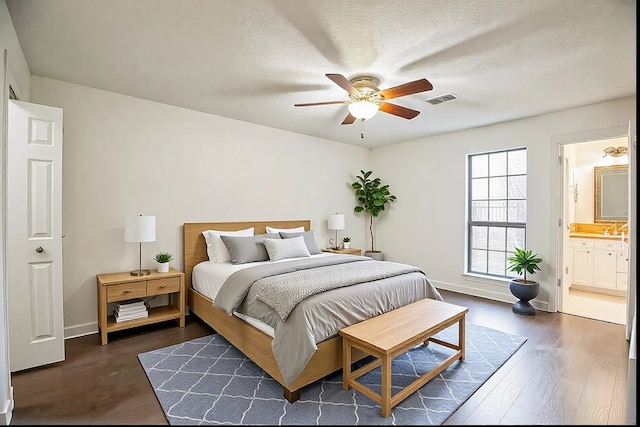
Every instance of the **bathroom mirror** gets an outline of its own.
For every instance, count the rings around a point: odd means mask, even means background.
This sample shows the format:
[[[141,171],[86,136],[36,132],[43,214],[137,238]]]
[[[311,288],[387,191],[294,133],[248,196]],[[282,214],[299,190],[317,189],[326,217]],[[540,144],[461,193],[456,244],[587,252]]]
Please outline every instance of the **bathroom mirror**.
[[[594,222],[603,222],[628,221],[628,165],[614,165],[610,166],[594,167]]]

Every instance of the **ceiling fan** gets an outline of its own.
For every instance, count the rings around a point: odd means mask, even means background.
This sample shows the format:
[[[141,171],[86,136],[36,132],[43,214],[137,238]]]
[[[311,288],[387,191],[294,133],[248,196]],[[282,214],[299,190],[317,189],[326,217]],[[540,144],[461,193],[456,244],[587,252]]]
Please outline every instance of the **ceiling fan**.
[[[341,124],[346,125],[354,123],[358,119],[364,121],[374,116],[379,110],[409,120],[417,116],[421,112],[387,102],[387,100],[434,89],[432,85],[427,79],[420,79],[383,90],[378,89],[379,79],[371,76],[358,76],[349,80],[341,74],[327,74],[325,75],[349,94],[350,100],[295,104],[296,107],[338,104],[347,104],[349,112]]]

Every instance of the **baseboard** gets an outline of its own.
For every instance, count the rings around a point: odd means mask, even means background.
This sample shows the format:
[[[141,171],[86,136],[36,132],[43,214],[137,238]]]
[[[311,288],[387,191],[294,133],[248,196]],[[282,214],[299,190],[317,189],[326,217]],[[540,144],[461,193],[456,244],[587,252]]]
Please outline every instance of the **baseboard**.
[[[14,407],[13,392],[13,387],[10,387],[10,399],[5,401],[2,406],[3,409],[0,412],[0,425],[10,425],[12,417],[12,412]]]
[[[480,297],[488,299],[512,304],[518,300],[512,295],[507,286],[502,289],[501,286],[497,286],[488,284],[485,288],[472,287],[464,284],[443,282],[431,280],[430,281],[436,288],[459,293],[472,296]],[[548,303],[535,300],[536,299],[530,301],[531,305],[538,310],[544,311],[548,311]]]
[[[66,327],[64,329],[64,334],[65,340],[99,333],[99,329],[97,321],[94,322]],[[189,316],[190,312],[187,308],[185,311],[185,316]]]
[[[98,322],[94,322],[66,327],[64,329],[64,335],[65,339],[69,339],[99,333]]]

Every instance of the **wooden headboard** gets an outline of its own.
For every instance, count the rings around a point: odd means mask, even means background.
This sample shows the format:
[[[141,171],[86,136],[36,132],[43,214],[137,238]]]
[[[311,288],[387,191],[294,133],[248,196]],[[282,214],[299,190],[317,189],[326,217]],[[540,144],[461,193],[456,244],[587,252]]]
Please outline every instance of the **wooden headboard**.
[[[206,245],[202,232],[206,230],[234,231],[254,227],[254,234],[265,234],[267,226],[278,228],[293,228],[303,226],[306,231],[310,230],[310,220],[288,220],[284,221],[264,221],[242,222],[213,222],[191,223],[184,223],[183,232],[183,255],[186,290],[192,287],[191,279],[194,266],[203,261],[208,260]]]

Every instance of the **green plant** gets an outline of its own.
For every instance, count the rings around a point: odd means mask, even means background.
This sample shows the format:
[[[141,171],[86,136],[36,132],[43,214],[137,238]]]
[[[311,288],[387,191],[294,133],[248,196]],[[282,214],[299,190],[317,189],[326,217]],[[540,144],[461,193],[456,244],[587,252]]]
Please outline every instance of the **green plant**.
[[[166,252],[160,252],[155,255],[154,260],[159,263],[165,263],[169,262],[173,260],[173,256],[170,253]]]
[[[349,243],[351,240],[351,238],[347,236],[344,236],[346,237],[342,237],[344,238],[342,239],[344,243]]]
[[[351,184],[355,192],[357,199],[357,204],[354,209],[355,213],[364,212],[369,215],[369,227],[371,239],[371,252],[375,251],[375,244],[373,228],[373,218],[378,217],[381,212],[385,210],[385,205],[396,200],[396,196],[391,194],[389,190],[389,185],[383,185],[380,178],[369,179],[373,171],[366,171],[361,170],[361,175],[357,176],[357,181]]]
[[[537,266],[544,261],[538,257],[538,254],[532,254],[532,250],[527,250],[514,247],[513,256],[506,258],[510,263],[508,267],[507,267],[509,271],[515,272],[519,275],[523,274],[523,279],[522,283],[530,283],[533,281],[527,281],[527,272],[530,274],[534,274],[536,270],[540,271],[541,269]]]

